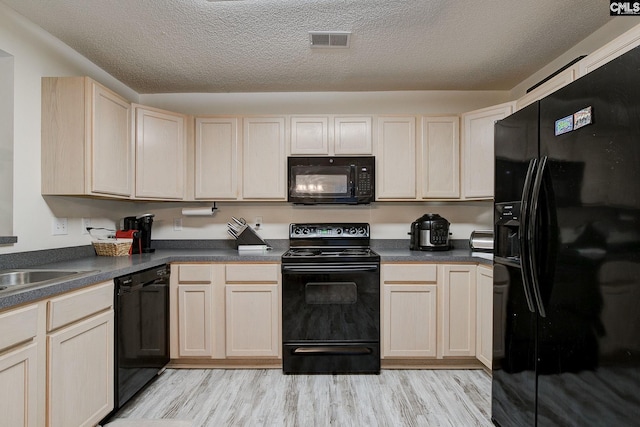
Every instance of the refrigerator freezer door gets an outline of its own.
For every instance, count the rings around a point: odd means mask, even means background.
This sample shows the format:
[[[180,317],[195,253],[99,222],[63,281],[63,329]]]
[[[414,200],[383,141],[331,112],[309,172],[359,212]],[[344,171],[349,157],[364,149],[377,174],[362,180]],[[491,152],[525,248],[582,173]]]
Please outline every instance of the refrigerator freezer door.
[[[494,311],[492,405],[492,419],[498,426],[535,426],[536,405],[535,346],[537,316],[528,280],[528,270],[521,270],[526,254],[521,251],[526,248],[523,231],[527,218],[521,208],[529,203],[538,154],[538,104],[537,102],[497,122],[495,128],[495,209],[496,215],[494,251],[496,255],[494,269]]]

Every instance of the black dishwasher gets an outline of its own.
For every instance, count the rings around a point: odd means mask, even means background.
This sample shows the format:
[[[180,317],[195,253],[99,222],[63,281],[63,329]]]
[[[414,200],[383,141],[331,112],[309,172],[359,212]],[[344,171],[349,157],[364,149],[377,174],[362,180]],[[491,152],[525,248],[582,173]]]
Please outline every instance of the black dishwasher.
[[[170,359],[169,352],[169,292],[170,266],[165,264],[114,279],[115,285],[115,380],[114,413],[161,372]]]

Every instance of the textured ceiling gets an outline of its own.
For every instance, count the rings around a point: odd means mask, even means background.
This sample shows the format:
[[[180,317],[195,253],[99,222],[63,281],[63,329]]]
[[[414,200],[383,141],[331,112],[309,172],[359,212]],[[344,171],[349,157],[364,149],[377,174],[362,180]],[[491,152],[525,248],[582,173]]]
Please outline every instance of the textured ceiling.
[[[76,50],[138,93],[332,91],[431,90],[508,90],[553,60],[610,20],[607,0],[252,0],[212,2],[205,0],[0,0]],[[350,49],[313,49],[309,47],[308,31],[352,31]]]

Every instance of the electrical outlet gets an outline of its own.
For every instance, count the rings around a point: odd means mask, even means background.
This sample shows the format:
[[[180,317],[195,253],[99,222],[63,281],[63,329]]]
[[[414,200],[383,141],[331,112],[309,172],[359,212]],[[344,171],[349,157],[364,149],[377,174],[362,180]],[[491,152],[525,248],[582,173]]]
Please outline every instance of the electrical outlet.
[[[182,218],[175,218],[174,221],[174,231],[182,231]]]
[[[67,229],[67,218],[53,218],[52,227],[52,235],[66,235],[68,234]]]
[[[91,218],[82,218],[81,221],[81,225],[82,231],[81,229],[81,234],[89,234],[89,230],[88,232],[87,228],[91,227]]]
[[[263,218],[260,216],[256,216],[254,221],[255,225],[255,228],[258,229],[263,225]]]

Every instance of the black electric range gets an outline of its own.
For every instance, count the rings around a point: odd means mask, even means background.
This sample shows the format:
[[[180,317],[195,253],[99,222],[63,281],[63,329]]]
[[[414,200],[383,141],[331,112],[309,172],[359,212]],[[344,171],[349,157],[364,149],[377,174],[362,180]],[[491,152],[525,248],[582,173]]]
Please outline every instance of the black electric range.
[[[370,226],[365,223],[324,224],[290,224],[290,248],[282,257],[282,297],[283,371],[289,374],[306,373],[380,373],[380,256],[370,249]]]

